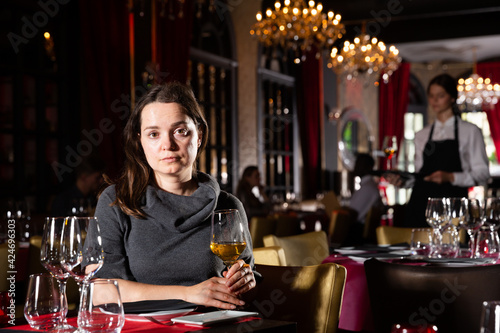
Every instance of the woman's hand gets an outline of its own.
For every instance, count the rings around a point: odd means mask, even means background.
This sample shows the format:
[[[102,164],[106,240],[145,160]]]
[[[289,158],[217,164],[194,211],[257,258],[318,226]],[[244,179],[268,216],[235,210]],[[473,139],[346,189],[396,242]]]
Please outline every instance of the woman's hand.
[[[237,295],[241,295],[249,291],[255,287],[256,283],[254,275],[250,265],[246,264],[243,260],[239,260],[234,263],[228,271],[223,273],[224,277],[227,278],[226,285],[233,292]]]
[[[440,184],[448,182],[450,183],[454,181],[454,177],[453,173],[441,171],[436,171],[431,174],[425,177],[424,178],[425,181],[434,182],[438,184]]]
[[[215,277],[193,286],[187,287],[187,291],[185,301],[201,305],[220,308],[221,309],[234,309],[238,306],[242,306],[246,303],[239,299],[237,293],[231,290],[230,286],[227,286],[228,282],[227,278],[218,277]]]

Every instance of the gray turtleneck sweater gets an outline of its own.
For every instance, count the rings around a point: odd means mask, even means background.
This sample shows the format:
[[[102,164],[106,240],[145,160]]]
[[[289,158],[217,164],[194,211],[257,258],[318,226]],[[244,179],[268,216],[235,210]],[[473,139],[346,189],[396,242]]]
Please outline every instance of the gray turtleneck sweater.
[[[215,276],[220,276],[225,267],[221,260],[210,251],[211,215],[214,210],[235,208],[239,210],[244,222],[244,230],[247,243],[247,247],[240,258],[244,260],[254,268],[251,239],[244,209],[240,201],[232,195],[221,190],[217,182],[207,174],[198,173],[197,179],[199,187],[190,197],[172,194],[152,186],[148,187],[143,199],[142,209],[147,214],[147,219],[138,219],[124,214],[118,206],[110,204],[116,200],[115,185],[104,190],[99,199],[95,214],[99,222],[105,256],[103,266],[94,277],[105,278],[117,278],[159,285],[194,285]]]

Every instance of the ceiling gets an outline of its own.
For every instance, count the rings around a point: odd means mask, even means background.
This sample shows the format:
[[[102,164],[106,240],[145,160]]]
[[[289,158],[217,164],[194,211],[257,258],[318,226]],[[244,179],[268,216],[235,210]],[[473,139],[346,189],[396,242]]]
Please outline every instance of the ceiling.
[[[342,15],[342,22],[346,27],[346,33],[341,42],[345,40],[352,40],[361,30],[362,23],[366,23],[366,30],[370,35],[375,36],[387,44],[395,44],[406,61],[413,62],[453,61],[464,62],[473,62],[473,50],[476,48],[477,62],[489,59],[500,59],[500,2],[496,0],[349,0],[322,0],[325,12],[331,10]],[[273,6],[275,0],[263,0],[263,9]]]

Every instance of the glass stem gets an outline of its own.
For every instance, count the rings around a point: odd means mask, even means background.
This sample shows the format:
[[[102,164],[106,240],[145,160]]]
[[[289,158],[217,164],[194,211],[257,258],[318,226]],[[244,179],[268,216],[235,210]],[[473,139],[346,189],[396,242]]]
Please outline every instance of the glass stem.
[[[60,304],[62,305],[61,314],[61,324],[63,325],[67,323],[66,316],[67,311],[68,307],[66,293],[66,284],[67,280],[65,279],[59,280],[58,278],[58,282],[60,294]]]

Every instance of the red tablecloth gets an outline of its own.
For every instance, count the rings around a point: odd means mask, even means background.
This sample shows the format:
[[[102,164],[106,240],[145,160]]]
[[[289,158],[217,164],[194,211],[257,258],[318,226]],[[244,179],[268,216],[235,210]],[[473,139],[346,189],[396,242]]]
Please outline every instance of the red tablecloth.
[[[175,332],[190,332],[204,330],[210,330],[211,327],[192,326],[181,324],[175,324],[170,326],[166,326],[151,322],[145,321],[140,321],[126,320],[125,324],[122,329],[121,333],[142,332],[162,332],[166,333]],[[28,324],[16,326],[6,327],[0,330],[26,331],[41,332],[31,328]],[[227,324],[233,326],[252,321],[261,320],[261,317],[249,317],[238,321]],[[68,323],[73,326],[77,327],[77,317],[73,317],[68,319]],[[250,328],[254,326],[252,323],[248,323]]]
[[[336,263],[345,267],[347,271],[346,281],[339,323],[339,328],[351,331],[373,331],[373,324],[369,298],[368,289],[363,262],[357,262],[347,257],[341,256],[337,254],[333,254],[326,258],[322,263]]]

